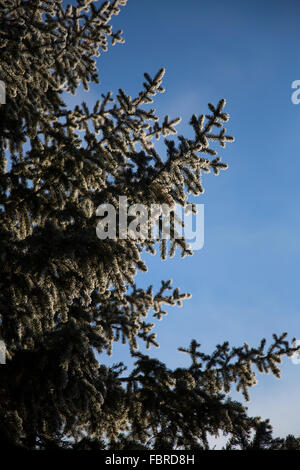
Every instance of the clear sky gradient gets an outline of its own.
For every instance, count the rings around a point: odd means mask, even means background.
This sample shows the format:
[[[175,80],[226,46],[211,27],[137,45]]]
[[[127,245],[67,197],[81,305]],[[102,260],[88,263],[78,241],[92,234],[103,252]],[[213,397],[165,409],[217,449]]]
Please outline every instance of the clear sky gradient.
[[[255,0],[242,2],[237,0],[206,2],[195,0],[180,1],[176,0],[129,0],[127,5],[112,22],[115,30],[123,29],[126,43],[112,48],[99,59],[101,86],[92,86],[89,94],[81,90],[75,97],[66,99],[69,103],[83,99],[91,106],[102,92],[110,90],[116,94],[120,87],[133,97],[142,89],[144,71],[154,75],[162,66],[167,69],[164,79],[165,93],[156,97],[153,106],[162,120],[166,113],[173,118],[181,115],[182,121],[177,128],[180,134],[191,136],[192,131],[188,123],[192,114],[207,113],[207,102],[217,103],[221,97],[227,100],[225,111],[231,115],[226,130],[237,139],[219,152],[223,161],[229,164],[229,169],[218,176],[204,175],[203,182],[206,192],[196,200],[205,204],[205,243],[203,249],[182,260],[179,255],[164,262],[157,256],[144,255],[150,273],[137,276],[140,286],[152,284],[158,289],[161,279],[172,278],[174,285],[194,296],[180,308],[168,308],[168,314],[156,327],[160,349],[153,348],[148,352],[173,367],[188,365],[187,356],[176,351],[178,346],[187,346],[194,337],[206,352],[212,352],[216,344],[228,340],[233,345],[258,345],[263,336],[272,341],[272,333],[286,332],[300,340],[300,301],[299,297],[300,227],[299,209],[300,195],[300,105],[291,104],[292,82],[300,78],[300,35],[299,30],[300,2],[296,0]],[[282,380],[259,375],[259,384],[252,389],[249,413],[271,419],[277,437],[292,433],[300,435],[300,407],[299,402],[300,368],[288,359],[283,362]],[[112,359],[104,362],[128,361],[128,347],[116,345]],[[159,141],[156,148],[164,152],[164,144]]]

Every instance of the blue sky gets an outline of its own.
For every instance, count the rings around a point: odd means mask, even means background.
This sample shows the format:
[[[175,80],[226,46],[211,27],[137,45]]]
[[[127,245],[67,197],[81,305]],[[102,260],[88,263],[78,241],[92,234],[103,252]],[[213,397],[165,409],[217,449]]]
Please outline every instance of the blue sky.
[[[191,0],[184,2],[177,0],[129,0],[127,5],[112,22],[114,29],[124,29],[125,45],[118,45],[101,55],[99,62],[101,86],[92,86],[89,94],[81,90],[76,96],[68,99],[68,103],[83,99],[91,106],[102,93],[110,90],[116,93],[120,87],[133,97],[141,90],[144,72],[154,75],[162,66],[167,69],[164,79],[165,93],[155,98],[154,107],[161,118],[167,113],[173,118],[181,115],[182,121],[177,127],[179,134],[192,135],[188,121],[193,113],[199,114],[207,112],[207,102],[217,103],[223,96],[228,101],[225,109],[231,116],[225,128],[237,139],[219,152],[230,168],[219,176],[205,175],[203,181],[205,192],[196,202],[205,204],[205,243],[203,249],[182,260],[179,256],[164,262],[157,257],[144,256],[150,271],[137,277],[141,287],[152,283],[159,289],[160,279],[172,278],[174,285],[194,295],[180,308],[169,308],[169,314],[155,327],[160,345],[159,349],[151,348],[149,353],[173,367],[188,365],[187,358],[175,348],[187,345],[194,337],[206,352],[212,352],[216,344],[228,340],[235,346],[244,344],[257,345],[263,336],[271,341],[272,333],[288,332],[290,336],[300,339],[299,299],[300,225],[299,211],[300,193],[299,179],[300,167],[300,105],[291,104],[292,82],[300,78],[300,43],[299,24],[300,4],[298,0],[270,0],[241,2],[237,0],[206,2]],[[252,389],[249,413],[271,419],[276,435],[284,436],[289,433],[299,434],[300,407],[299,402],[300,368],[288,359],[283,362],[283,373],[280,381],[271,376],[258,376],[259,384]],[[105,361],[109,363],[128,360],[127,346],[115,346],[113,358]],[[156,148],[163,152],[165,147],[160,141]]]

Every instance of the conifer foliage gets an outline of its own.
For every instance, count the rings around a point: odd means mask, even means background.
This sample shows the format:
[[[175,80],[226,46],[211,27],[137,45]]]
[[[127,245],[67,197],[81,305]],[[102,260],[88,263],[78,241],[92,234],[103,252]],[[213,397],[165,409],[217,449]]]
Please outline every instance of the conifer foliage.
[[[149,105],[156,94],[162,91],[163,68],[152,77],[146,73],[142,91],[133,99],[121,88],[114,99],[112,92],[102,93],[92,110],[84,102],[69,110],[63,101],[63,92],[74,93],[81,83],[87,91],[90,82],[99,83],[96,59],[109,45],[124,42],[121,31],[114,31],[110,22],[126,4],[126,0],[113,0],[102,3],[92,0],[78,0],[65,8],[61,0],[0,0],[0,78],[6,85],[6,104],[0,105],[0,257],[1,261],[0,294],[0,335],[6,346],[6,364],[0,365],[0,440],[8,445],[28,449],[177,449],[208,448],[208,435],[228,434],[227,448],[299,448],[299,440],[291,436],[285,439],[273,439],[269,421],[248,417],[245,407],[225,396],[235,384],[248,400],[248,389],[256,383],[255,366],[261,372],[271,372],[278,376],[281,358],[295,351],[283,335],[273,337],[273,344],[265,350],[265,340],[255,349],[246,345],[232,349],[226,342],[209,355],[202,353],[194,339],[188,349],[180,349],[191,357],[190,368],[170,370],[161,362],[137,351],[139,342],[144,342],[148,348],[158,345],[149,316],[160,319],[166,314],[163,305],[179,305],[189,296],[172,287],[170,281],[163,281],[159,291],[139,288],[135,282],[136,272],[148,270],[141,257],[144,250],[155,254],[155,240],[150,238],[137,240],[120,238],[100,240],[96,235],[96,208],[103,203],[112,203],[117,209],[118,195],[125,195],[130,203],[161,203],[187,205],[189,193],[195,196],[203,194],[202,175],[211,171],[216,175],[227,167],[210,144],[216,143],[223,147],[234,139],[223,128],[229,117],[224,111],[225,99],[215,105],[209,104],[209,114],[191,117],[194,138],[172,138],[181,119],[167,116],[161,121]],[[112,352],[112,344],[117,341],[127,343],[136,362],[133,370],[127,373],[122,363],[110,368],[101,363],[101,355]],[[168,244],[162,239],[158,256],[191,255],[192,251],[184,239],[176,239]],[[157,154],[154,141],[164,136],[166,156]]]

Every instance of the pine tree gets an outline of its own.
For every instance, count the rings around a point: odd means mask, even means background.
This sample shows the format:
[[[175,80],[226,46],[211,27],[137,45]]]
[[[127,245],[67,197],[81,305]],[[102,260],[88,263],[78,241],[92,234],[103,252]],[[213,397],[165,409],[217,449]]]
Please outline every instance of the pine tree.
[[[142,259],[143,252],[155,253],[156,241],[151,238],[139,239],[119,238],[100,240],[96,234],[96,207],[108,202],[118,208],[118,195],[125,195],[130,204],[176,203],[186,208],[189,194],[197,196],[203,193],[202,175],[211,171],[216,175],[227,168],[211,145],[214,141],[222,147],[233,140],[224,127],[229,117],[224,111],[224,98],[216,105],[209,104],[209,114],[191,117],[190,123],[194,131],[193,140],[179,135],[176,141],[171,138],[180,119],[170,119],[167,115],[160,123],[154,109],[147,108],[156,94],[164,91],[162,84],[164,69],[159,70],[153,78],[145,72],[144,90],[133,98],[120,88],[115,100],[111,92],[101,94],[92,111],[83,103],[68,110],[63,99],[62,92],[74,94],[81,83],[87,91],[90,83],[99,83],[96,60],[109,44],[123,43],[122,31],[114,32],[109,21],[126,5],[126,0],[110,0],[100,5],[94,0],[77,0],[75,5],[63,6],[61,0],[0,0],[0,78],[6,86],[6,104],[0,105],[0,228],[1,244],[0,335],[6,346],[6,364],[0,366],[0,438],[2,444],[29,449],[73,448],[78,449],[209,449],[208,436],[223,433],[228,436],[227,448],[253,449],[300,449],[299,440],[290,435],[285,439],[273,439],[270,422],[248,416],[244,406],[226,396],[234,386],[248,399],[248,389],[257,382],[254,368],[280,376],[279,364],[283,356],[293,354],[296,349],[286,339],[286,334],[273,337],[274,341],[266,351],[264,339],[257,348],[243,347],[231,348],[226,341],[210,355],[201,352],[195,339],[184,352],[192,358],[190,367],[171,370],[159,361],[137,351],[138,341],[146,343],[147,348],[158,345],[149,316],[160,319],[164,316],[163,304],[179,305],[189,296],[172,287],[170,281],[163,281],[159,291],[139,288],[135,282],[136,272],[148,270]],[[122,363],[109,368],[101,363],[101,355],[112,352],[112,344],[118,341],[127,343],[136,362],[133,370],[128,372]],[[160,240],[160,256],[165,259],[178,251],[184,256],[193,254],[185,239],[174,239],[169,244]],[[166,157],[159,155],[152,141],[165,137]]]

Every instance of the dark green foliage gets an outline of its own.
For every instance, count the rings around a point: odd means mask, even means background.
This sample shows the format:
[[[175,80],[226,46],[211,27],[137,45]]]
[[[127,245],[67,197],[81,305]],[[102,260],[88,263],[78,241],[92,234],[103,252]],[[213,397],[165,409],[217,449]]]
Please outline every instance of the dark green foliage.
[[[62,91],[74,93],[81,82],[87,90],[89,81],[98,83],[96,60],[111,38],[112,44],[123,41],[120,31],[114,33],[109,23],[127,0],[110,0],[101,5],[92,0],[77,0],[77,5],[64,8],[59,0],[0,0],[0,78],[6,85],[6,105],[0,105],[0,257],[1,261],[0,296],[0,334],[7,347],[7,364],[0,366],[0,440],[7,446],[40,449],[74,448],[79,449],[208,449],[208,435],[229,435],[227,448],[256,449],[299,449],[299,440],[290,435],[284,440],[272,439],[270,423],[248,416],[244,407],[226,396],[234,384],[248,400],[248,388],[256,383],[254,368],[280,376],[278,366],[282,357],[295,351],[282,334],[266,352],[264,342],[256,349],[245,346],[230,349],[227,342],[218,346],[212,355],[201,354],[196,341],[192,341],[189,349],[181,349],[190,355],[192,365],[186,369],[170,370],[159,361],[137,352],[138,340],[148,347],[157,345],[152,323],[147,318],[150,313],[159,320],[164,316],[163,304],[178,305],[190,294],[180,294],[178,288],[172,289],[170,281],[163,281],[161,289],[155,294],[152,288],[140,289],[135,283],[135,274],[148,269],[141,258],[143,251],[155,252],[155,240],[110,239],[99,240],[96,235],[96,209],[103,201],[118,206],[117,195],[126,195],[130,203],[149,204],[163,202],[187,206],[189,193],[197,196],[203,192],[202,174],[227,168],[210,144],[215,141],[222,147],[233,139],[222,125],[230,118],[224,111],[225,99],[215,106],[209,104],[210,115],[192,116],[190,123],[194,131],[194,138],[165,139],[166,158],[158,154],[153,144],[154,138],[167,137],[176,133],[175,127],[181,119],[165,117],[160,124],[155,111],[146,107],[162,88],[163,68],[152,78],[145,73],[144,90],[133,99],[120,89],[115,103],[111,92],[103,94],[92,111],[83,103],[72,110],[66,108],[62,98]],[[99,363],[95,354],[111,353],[114,341],[126,342],[137,362],[127,377],[122,363],[110,369]],[[174,240],[168,245],[161,241],[161,257],[173,256],[177,247],[183,256],[193,254],[185,240]]]

